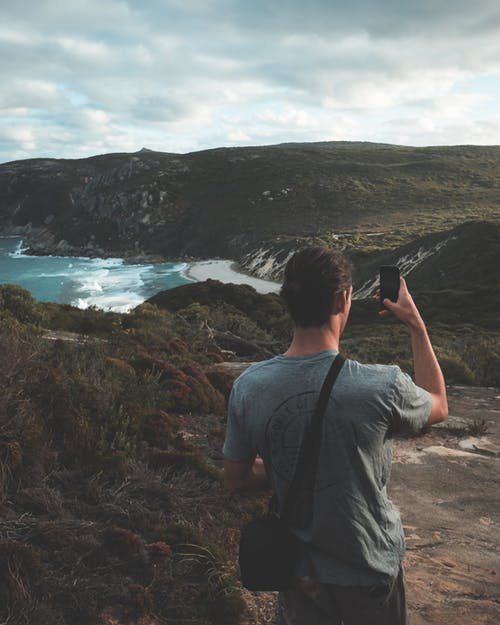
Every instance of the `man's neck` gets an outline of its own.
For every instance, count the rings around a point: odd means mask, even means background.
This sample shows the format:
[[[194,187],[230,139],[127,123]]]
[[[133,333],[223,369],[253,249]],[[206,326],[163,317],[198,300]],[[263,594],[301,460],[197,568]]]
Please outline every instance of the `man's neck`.
[[[292,341],[288,349],[284,354],[286,356],[297,356],[311,354],[330,349],[338,351],[340,338],[338,329],[326,325],[319,327],[307,327],[309,328],[296,327],[294,333]]]

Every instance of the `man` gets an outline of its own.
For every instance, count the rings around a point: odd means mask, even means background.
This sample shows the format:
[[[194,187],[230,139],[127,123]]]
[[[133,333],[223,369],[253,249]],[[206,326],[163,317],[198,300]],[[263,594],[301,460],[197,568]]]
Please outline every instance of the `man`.
[[[293,589],[280,593],[278,600],[277,622],[282,625],[403,625],[407,623],[402,563],[405,548],[402,523],[385,492],[391,465],[392,439],[396,433],[417,433],[423,426],[447,419],[446,385],[422,319],[402,278],[397,303],[385,299],[381,317],[393,315],[406,325],[410,334],[414,361],[415,383],[396,366],[366,365],[350,360],[345,362],[333,389],[324,417],[314,495],[314,515],[308,528],[291,528],[301,540],[301,549],[296,571],[297,582]],[[307,248],[295,254],[287,264],[281,292],[295,324],[292,342],[284,354],[253,365],[236,380],[230,397],[227,432],[224,447],[226,485],[233,491],[271,486],[280,504],[291,480],[304,431],[313,412],[323,380],[339,348],[339,341],[348,319],[351,303],[351,266],[341,253],[325,248]]]

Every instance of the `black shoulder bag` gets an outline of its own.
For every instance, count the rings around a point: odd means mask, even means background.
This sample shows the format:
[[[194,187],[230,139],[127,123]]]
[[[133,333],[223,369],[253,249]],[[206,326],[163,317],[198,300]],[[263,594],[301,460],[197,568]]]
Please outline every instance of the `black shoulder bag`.
[[[252,591],[274,591],[285,590],[291,587],[295,574],[295,566],[298,555],[299,540],[291,531],[288,525],[292,524],[297,527],[306,527],[312,519],[313,507],[314,485],[317,469],[322,426],[322,421],[333,385],[345,361],[339,353],[332,364],[323,384],[313,417],[303,439],[297,465],[283,504],[281,515],[271,513],[254,519],[242,528],[240,537],[239,554],[240,573],[243,586]]]

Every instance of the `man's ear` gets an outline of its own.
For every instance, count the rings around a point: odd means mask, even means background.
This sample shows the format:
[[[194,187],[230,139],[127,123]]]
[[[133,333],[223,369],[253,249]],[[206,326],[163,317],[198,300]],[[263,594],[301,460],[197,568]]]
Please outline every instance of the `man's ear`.
[[[346,309],[350,296],[350,290],[346,290],[336,294],[335,299],[334,310],[334,314],[343,313]]]

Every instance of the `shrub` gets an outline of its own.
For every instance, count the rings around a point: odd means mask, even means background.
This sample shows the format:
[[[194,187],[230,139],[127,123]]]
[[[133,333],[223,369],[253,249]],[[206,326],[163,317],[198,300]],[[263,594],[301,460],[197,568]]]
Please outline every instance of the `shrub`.
[[[105,336],[108,337],[122,328],[122,315],[112,312],[100,310],[93,307],[82,309],[66,304],[44,303],[43,307],[46,317],[47,326],[52,329],[84,334],[89,335]]]
[[[96,445],[96,449],[99,455],[105,456],[112,452],[123,452],[127,455],[132,455],[136,452],[137,438],[140,429],[140,425],[134,416],[129,413],[122,403],[118,405],[111,403],[108,407],[107,413],[100,415]]]
[[[182,451],[177,450],[173,451],[159,451],[152,454],[149,459],[150,466],[155,469],[169,468],[175,473],[180,473],[189,470],[193,470],[203,477],[209,477],[215,480],[219,480],[221,476],[220,471],[198,453],[189,453]]]
[[[161,449],[166,449],[176,439],[180,426],[178,419],[162,410],[154,410],[146,413],[142,420],[142,429],[141,433],[142,439],[146,441],[150,444]]]
[[[31,396],[31,389],[29,383],[31,371],[36,368],[41,349],[39,333],[31,327],[23,325],[11,317],[0,326],[0,390],[0,505],[11,490],[21,488],[26,485],[34,486],[40,481],[44,472],[43,467],[51,458],[42,418]]]
[[[40,487],[29,487],[21,490],[17,498],[17,502],[26,510],[36,514],[50,514],[58,517],[62,511],[62,499],[59,492],[46,486]]]
[[[207,372],[207,377],[213,387],[219,391],[223,395],[226,400],[228,399],[234,382],[235,376],[231,372],[224,370],[220,368],[214,368]]]
[[[13,315],[15,319],[23,323],[38,325],[44,323],[46,316],[42,305],[33,298],[30,292],[17,285],[11,284],[0,285],[0,310],[7,311]]]
[[[166,543],[162,541],[156,541],[158,542],[150,543],[145,545],[150,557],[154,559],[158,559],[171,558],[173,554],[171,546]]]
[[[466,355],[467,361],[474,372],[477,384],[496,387],[500,385],[500,338],[493,335],[480,337],[467,343]]]
[[[473,384],[475,380],[474,374],[467,364],[462,359],[460,355],[455,352],[448,351],[440,348],[436,348],[436,355],[440,364],[445,379],[448,384]]]
[[[112,554],[122,558],[127,558],[137,553],[142,543],[139,536],[130,530],[128,529],[113,525],[106,530],[103,537],[105,546]]]
[[[239,623],[246,606],[239,587],[234,579],[226,575],[216,575],[213,582],[212,601],[209,605],[209,612],[212,623],[219,625],[236,625]]]

